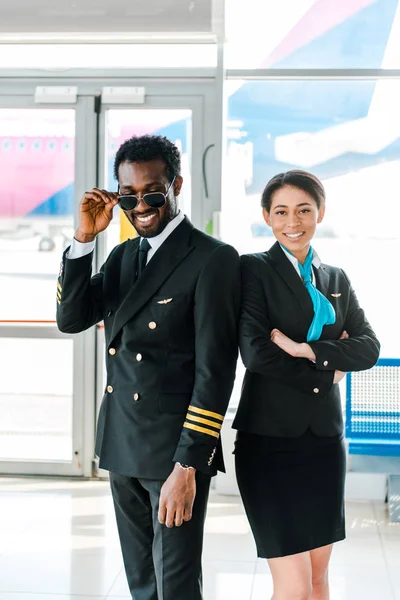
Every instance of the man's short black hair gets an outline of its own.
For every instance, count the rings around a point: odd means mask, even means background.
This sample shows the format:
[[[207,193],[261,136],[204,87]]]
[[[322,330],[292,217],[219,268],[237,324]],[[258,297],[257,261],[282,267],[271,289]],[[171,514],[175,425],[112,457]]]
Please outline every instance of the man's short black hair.
[[[178,148],[168,138],[158,135],[144,135],[140,136],[134,136],[123,143],[117,152],[114,164],[114,176],[118,181],[118,175],[119,167],[122,162],[127,162],[131,163],[138,162],[146,162],[157,159],[163,160],[166,165],[166,173],[170,183],[176,176],[180,175],[181,167],[181,158]]]

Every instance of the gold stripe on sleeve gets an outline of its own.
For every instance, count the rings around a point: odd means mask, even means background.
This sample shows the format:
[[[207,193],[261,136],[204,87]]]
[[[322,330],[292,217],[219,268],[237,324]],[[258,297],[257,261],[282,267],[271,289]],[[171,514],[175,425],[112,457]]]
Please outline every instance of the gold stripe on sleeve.
[[[198,417],[187,414],[186,419],[192,421],[201,423],[207,425],[209,425],[217,429],[221,429],[222,425],[222,423],[217,423],[201,417]]]
[[[59,282],[57,282],[57,286],[60,292],[62,291],[62,288]]]
[[[206,428],[189,423],[185,422],[183,426],[186,428],[194,430],[214,437],[219,438],[219,433],[216,432]]]
[[[191,405],[187,408],[192,412],[197,413],[202,415],[209,416],[222,422],[224,420],[224,416],[214,412],[195,407]]]

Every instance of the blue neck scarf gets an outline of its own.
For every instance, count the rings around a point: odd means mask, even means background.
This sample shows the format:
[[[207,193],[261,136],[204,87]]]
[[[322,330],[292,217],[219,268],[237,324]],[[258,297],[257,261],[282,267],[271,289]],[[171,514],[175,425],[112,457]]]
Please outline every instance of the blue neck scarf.
[[[299,270],[305,286],[312,300],[314,311],[314,316],[307,335],[307,342],[319,340],[324,326],[334,324],[336,321],[336,314],[334,308],[327,298],[312,284],[312,278],[313,248],[312,250],[311,246],[303,266],[299,261],[298,264]],[[284,249],[293,256],[293,254],[286,248]]]

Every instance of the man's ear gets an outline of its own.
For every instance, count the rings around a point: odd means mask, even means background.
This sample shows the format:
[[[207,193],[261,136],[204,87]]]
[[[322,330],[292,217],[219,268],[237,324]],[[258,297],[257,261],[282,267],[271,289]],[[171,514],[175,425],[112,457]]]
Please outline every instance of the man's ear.
[[[174,193],[175,197],[179,196],[183,182],[183,180],[182,176],[177,176],[174,183]]]

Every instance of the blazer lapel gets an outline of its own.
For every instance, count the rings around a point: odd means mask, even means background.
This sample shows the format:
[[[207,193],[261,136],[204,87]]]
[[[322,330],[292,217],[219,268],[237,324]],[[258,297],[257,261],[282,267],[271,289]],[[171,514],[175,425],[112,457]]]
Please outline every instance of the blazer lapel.
[[[189,243],[193,226],[186,217],[185,219],[169,236],[151,259],[140,277],[131,287],[121,304],[115,315],[110,338],[110,343],[128,321],[146,304],[164,282],[190,252],[194,249]],[[132,271],[135,265],[134,260],[138,250],[138,245],[137,243],[132,256]],[[124,276],[130,276],[127,272]]]
[[[272,264],[275,269],[292,291],[303,310],[308,320],[312,321],[313,315],[313,306],[311,298],[302,280],[291,263],[285,255],[278,242],[276,242],[267,253],[272,260]]]
[[[329,287],[329,276],[325,269],[323,265],[322,265],[317,269],[314,268],[314,270],[316,281],[316,287],[323,295],[329,299],[329,295],[328,291]]]

